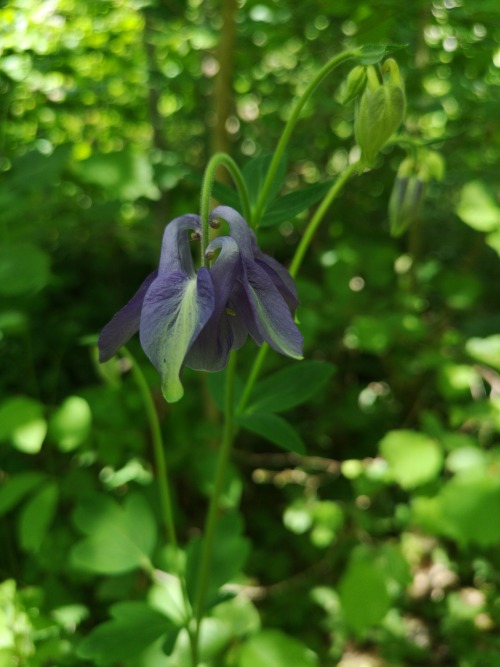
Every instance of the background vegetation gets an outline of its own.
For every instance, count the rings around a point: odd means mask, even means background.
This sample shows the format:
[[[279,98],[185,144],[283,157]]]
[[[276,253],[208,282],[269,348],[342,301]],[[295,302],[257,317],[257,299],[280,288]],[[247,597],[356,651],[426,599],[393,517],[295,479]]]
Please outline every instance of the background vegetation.
[[[334,370],[307,404],[280,406],[306,445],[307,456],[284,451],[255,434],[239,432],[225,495],[228,519],[221,521],[216,548],[216,576],[238,594],[213,608],[204,652],[211,665],[233,667],[426,665],[472,667],[500,666],[500,347],[498,299],[500,238],[499,169],[500,8],[496,0],[332,1],[251,0],[214,2],[163,0],[9,0],[0,4],[0,363],[0,666],[123,664],[129,667],[185,664],[185,648],[178,642],[170,659],[165,623],[175,624],[175,596],[166,580],[150,584],[148,565],[168,572],[170,555],[160,524],[149,429],[139,389],[124,358],[98,368],[94,346],[95,334],[130,296],[157,261],[164,222],[182,213],[197,212],[201,174],[213,150],[228,150],[239,164],[273,150],[293,101],[319,67],[342,48],[369,43],[405,44],[395,53],[405,78],[407,104],[406,132],[435,142],[447,165],[443,182],[430,184],[419,221],[400,240],[389,237],[387,205],[402,149],[386,148],[376,168],[351,181],[326,218],[298,280],[306,359],[329,362]],[[220,428],[217,403],[223,376],[185,372],[186,397],[173,407],[163,404],[157,376],[135,341],[130,345],[155,394],[175,489],[175,514],[183,545],[199,534],[210,489]],[[345,167],[353,142],[353,107],[338,104],[347,66],[327,80],[305,112],[292,141],[283,193],[333,178]],[[261,246],[287,264],[311,211],[262,231]],[[257,351],[252,342],[238,355],[238,375],[244,377]],[[265,374],[297,363],[269,355]],[[117,629],[133,639],[113,644]],[[103,638],[93,629],[111,618]]]

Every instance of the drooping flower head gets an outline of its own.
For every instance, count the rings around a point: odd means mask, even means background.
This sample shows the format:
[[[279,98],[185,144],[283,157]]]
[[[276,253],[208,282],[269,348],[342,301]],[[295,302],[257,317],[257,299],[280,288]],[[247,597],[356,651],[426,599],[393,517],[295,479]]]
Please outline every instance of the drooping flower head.
[[[220,251],[210,268],[202,267],[195,271],[189,241],[189,231],[201,232],[199,215],[185,215],[175,219],[167,225],[164,233],[158,270],[150,274],[132,298],[103,329],[99,338],[100,361],[107,361],[139,330],[142,348],[161,375],[163,393],[167,401],[174,402],[182,397],[183,389],[180,377],[184,366],[198,370],[219,371],[225,367],[231,350],[241,348],[249,334],[259,346],[265,341],[278,352],[297,359],[302,358],[302,337],[293,320],[293,315],[298,303],[294,281],[284,267],[259,249],[255,235],[238,212],[228,207],[221,206],[212,211],[211,220],[221,218],[229,224],[230,235],[216,238],[207,245],[207,256],[212,257]]]

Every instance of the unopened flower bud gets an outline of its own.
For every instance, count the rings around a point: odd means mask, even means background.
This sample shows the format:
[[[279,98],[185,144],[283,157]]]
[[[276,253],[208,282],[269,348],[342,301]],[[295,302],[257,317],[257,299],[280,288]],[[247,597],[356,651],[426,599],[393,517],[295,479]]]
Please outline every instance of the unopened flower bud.
[[[355,132],[356,140],[362,151],[362,157],[366,164],[370,166],[374,163],[377,154],[400,125],[404,117],[405,99],[399,69],[396,62],[392,59],[388,59],[382,66],[382,72],[387,75],[387,80],[380,81],[374,66],[367,67],[367,85],[356,110],[355,123]]]
[[[341,104],[346,104],[363,93],[366,85],[367,79],[366,67],[359,65],[352,69],[347,77],[341,100]]]

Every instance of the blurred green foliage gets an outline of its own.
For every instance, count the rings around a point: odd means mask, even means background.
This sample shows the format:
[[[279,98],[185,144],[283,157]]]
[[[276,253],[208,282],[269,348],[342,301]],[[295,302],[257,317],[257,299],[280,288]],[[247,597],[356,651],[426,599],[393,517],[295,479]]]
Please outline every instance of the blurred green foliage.
[[[103,664],[149,667],[190,665],[179,582],[170,574],[173,556],[161,529],[149,430],[140,394],[124,358],[97,367],[93,337],[154,266],[165,222],[178,214],[198,211],[198,187],[218,122],[225,127],[227,147],[239,165],[273,150],[293,101],[325,61],[343,48],[372,43],[405,45],[395,53],[406,83],[406,132],[430,143],[447,164],[442,182],[430,181],[419,217],[401,239],[390,238],[387,208],[396,172],[406,151],[387,146],[374,168],[350,183],[327,215],[299,276],[300,318],[307,361],[295,364],[271,356],[244,416],[228,475],[214,558],[210,609],[201,637],[203,658],[214,667],[444,665],[491,667],[499,664],[500,584],[500,350],[498,301],[500,240],[499,161],[500,5],[494,0],[418,0],[414,2],[243,0],[236,9],[233,84],[218,93],[229,98],[229,117],[217,119],[215,89],[218,78],[224,3],[169,0],[6,0],[0,8],[0,545],[0,667]],[[175,489],[175,514],[188,571],[196,571],[200,529],[213,482],[223,377],[185,372],[186,397],[175,407],[163,405],[156,375],[133,342],[157,402]],[[353,104],[341,106],[347,67],[324,82],[303,114],[282,171],[288,212],[304,196],[311,207],[346,165],[353,143]],[[283,263],[289,262],[309,214],[283,215],[279,198],[260,232],[261,245]],[[252,362],[256,348],[249,343],[237,358],[240,386]]]

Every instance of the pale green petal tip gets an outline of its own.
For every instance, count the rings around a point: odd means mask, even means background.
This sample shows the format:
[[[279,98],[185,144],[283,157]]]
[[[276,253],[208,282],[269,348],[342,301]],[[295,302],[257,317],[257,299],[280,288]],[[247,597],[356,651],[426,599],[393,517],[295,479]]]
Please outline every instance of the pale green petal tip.
[[[178,376],[176,377],[164,377],[162,380],[162,393],[165,399],[169,403],[174,403],[179,401],[183,397],[184,393],[183,386]]]

